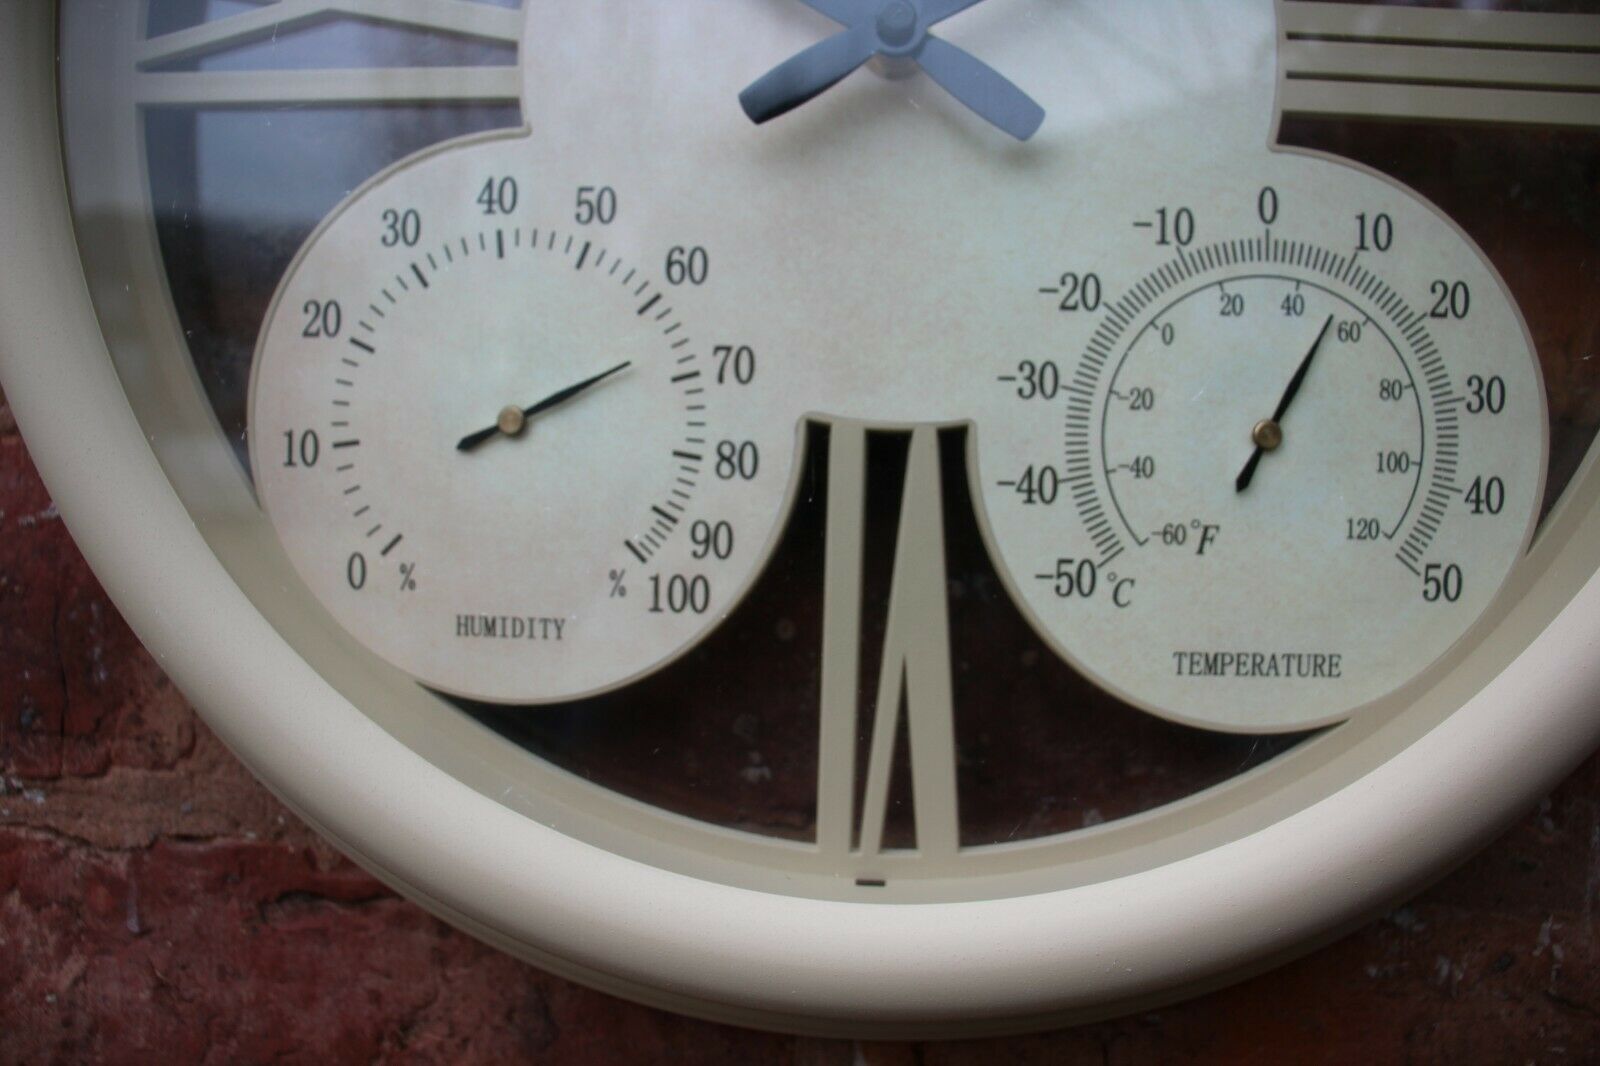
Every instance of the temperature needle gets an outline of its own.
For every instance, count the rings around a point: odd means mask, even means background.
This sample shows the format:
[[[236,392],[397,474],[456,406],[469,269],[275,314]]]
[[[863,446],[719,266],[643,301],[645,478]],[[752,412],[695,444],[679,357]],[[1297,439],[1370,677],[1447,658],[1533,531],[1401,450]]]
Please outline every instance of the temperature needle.
[[[569,400],[588,390],[608,378],[631,366],[631,361],[625,361],[605,371],[560,390],[525,408],[508,407],[502,411],[495,424],[467,435],[458,442],[457,449],[463,452],[471,451],[492,437],[501,434],[512,436],[520,432],[528,419]]]
[[[1236,492],[1244,492],[1251,483],[1263,455],[1281,445],[1283,438],[1281,422],[1303,384],[1311,365],[1321,346],[1333,322],[1334,316],[1330,315],[1309,350],[1292,377],[1271,418],[1257,423],[1251,434],[1256,447],[1236,481]]]

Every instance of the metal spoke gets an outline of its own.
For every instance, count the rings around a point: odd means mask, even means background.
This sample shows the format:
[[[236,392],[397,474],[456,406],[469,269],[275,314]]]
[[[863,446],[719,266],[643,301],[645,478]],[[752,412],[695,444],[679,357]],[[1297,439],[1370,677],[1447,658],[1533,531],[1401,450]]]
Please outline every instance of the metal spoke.
[[[248,107],[305,104],[389,104],[439,101],[514,104],[520,100],[521,76],[517,67],[428,68],[424,67],[287,71],[206,72],[153,73],[134,75],[134,102],[144,106]]]
[[[522,18],[521,12],[457,0],[279,0],[261,8],[145,40],[135,48],[135,62],[142,70],[165,63],[216,53],[314,21],[343,16],[511,44],[520,41]]]

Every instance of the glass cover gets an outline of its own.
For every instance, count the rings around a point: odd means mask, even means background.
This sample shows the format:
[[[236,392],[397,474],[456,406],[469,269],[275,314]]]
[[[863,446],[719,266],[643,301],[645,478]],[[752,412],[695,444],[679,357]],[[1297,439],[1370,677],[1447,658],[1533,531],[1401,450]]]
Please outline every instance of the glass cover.
[[[1354,736],[1405,712],[1482,637],[1600,427],[1600,152],[1590,3],[1193,5],[1150,50],[1127,43],[1136,12],[995,1],[932,29],[883,17],[848,32],[800,2],[746,5],[727,28],[699,11],[640,14],[597,66],[602,4],[548,3],[543,25],[512,0],[400,4],[384,19],[231,0],[68,0],[62,4],[62,89],[69,178],[92,292],[135,409],[217,554],[292,641],[367,713],[487,793],[579,811],[571,830],[671,865],[670,848],[840,881],[791,891],[896,899],[898,886],[1006,872],[1072,879],[1072,863],[1181,836],[1235,788],[1287,789]],[[1042,55],[1073,19],[1104,68],[1136,80],[1085,102]],[[838,32],[866,51],[838,85],[804,65],[763,81],[802,44]],[[740,32],[750,42],[731,70],[683,56],[703,36]],[[520,483],[518,469],[559,460],[564,477]]]

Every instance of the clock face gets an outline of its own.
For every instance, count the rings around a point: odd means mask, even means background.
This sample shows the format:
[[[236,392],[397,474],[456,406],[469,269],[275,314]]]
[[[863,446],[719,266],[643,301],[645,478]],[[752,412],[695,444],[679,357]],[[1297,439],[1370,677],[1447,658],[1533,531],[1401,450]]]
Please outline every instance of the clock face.
[[[612,919],[592,853],[670,878],[670,895],[696,914],[757,900],[747,930],[930,920],[932,905],[993,907],[1204,875],[1179,873],[1322,810],[1359,836],[1352,785],[1472,769],[1421,753],[1549,626],[1594,571],[1597,283],[1595,88],[1571,42],[1600,42],[1600,19],[1254,1],[1106,5],[1028,0],[779,0],[646,6],[626,0],[412,2],[354,21],[332,6],[153,0],[146,5],[61,5],[61,128],[82,268],[131,412],[243,611],[271,626],[267,652],[319,686],[314,700],[281,673],[277,707],[327,702],[321,726],[252,717],[257,768],[349,847],[478,932],[638,995],[680,980],[516,930],[554,897],[440,886],[453,847],[489,863],[551,836],[572,860],[547,872],[592,921]],[[403,822],[392,805],[352,813],[277,780],[324,760],[356,795],[389,795],[396,773],[333,741],[334,722],[429,776],[443,813],[495,830],[494,844]],[[1017,1018],[1155,992],[1093,983],[1081,967],[1035,1001],[997,989],[976,1014]],[[941,1000],[912,948],[894,948],[907,1018]],[[682,978],[690,1010],[741,1001],[725,978]],[[1274,893],[1306,937],[1349,914]],[[754,1021],[831,1015],[820,1001],[780,1012],[750,993]],[[1170,986],[1227,968],[1169,957]],[[694,937],[666,916],[631,915],[671,943]],[[1266,858],[1231,867],[1255,890],[1272,891]],[[1124,945],[1152,936],[1167,912],[1150,902]]]
[[[584,3],[529,10],[530,31],[564,43],[524,59],[528,132],[456,145],[408,162],[347,200],[311,240],[281,287],[258,344],[247,423],[255,483],[272,525],[303,581],[355,639],[426,685],[469,697],[524,705],[595,694],[665,666],[714,628],[745,595],[789,515],[808,422],[827,429],[814,460],[847,487],[864,480],[867,437],[899,434],[907,443],[881,670],[924,692],[951,684],[939,428],[961,434],[969,504],[1001,588],[1052,653],[1148,712],[1214,729],[1275,733],[1342,720],[1412,682],[1473,626],[1525,548],[1543,485],[1546,409],[1539,367],[1510,298],[1474,247],[1428,206],[1376,175],[1268,148],[1266,14],[1223,13],[1233,49],[1203,60],[1173,51],[1173,83],[1084,96],[1079,65],[1049,61],[1083,29],[1070,4],[1035,13],[1033,34],[1007,34],[1004,4],[968,16],[994,57],[1057,104],[1052,125],[1018,144],[1002,116],[961,109],[932,75],[879,94],[840,90],[780,124],[752,126],[798,67],[783,67],[731,105],[726,69],[659,75],[670,56],[701,50],[803,56],[817,19],[804,8],[685,11]],[[861,492],[831,485],[826,498],[824,648],[859,643]],[[821,126],[830,136],[803,160],[784,155]],[[1133,10],[1115,31],[1135,36],[1157,12]],[[1161,106],[1140,123],[1119,118],[1150,96]],[[915,118],[877,113],[895,98],[919,108]],[[581,76],[610,53],[616,76]],[[948,752],[951,707],[937,729]]]

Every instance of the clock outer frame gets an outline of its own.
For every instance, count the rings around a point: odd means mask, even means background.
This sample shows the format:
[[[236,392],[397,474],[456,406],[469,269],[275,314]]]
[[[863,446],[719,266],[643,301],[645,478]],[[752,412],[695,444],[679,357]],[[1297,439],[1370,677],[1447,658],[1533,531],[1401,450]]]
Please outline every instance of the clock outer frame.
[[[1523,566],[1532,580],[1486,643],[1522,649],[1503,671],[1438,725],[1318,802],[1219,847],[1127,876],[1072,888],[968,903],[852,903],[779,895],[700,879],[612,854],[512,811],[457,780],[391,736],[317,674],[256,609],[214,556],[167,478],[130,406],[89,298],[67,201],[57,103],[55,6],[42,0],[0,8],[0,249],[9,263],[0,287],[0,377],[33,459],[77,544],[137,635],[225,743],[288,806],[384,882],[458,927],[553,972],[647,1004],[726,1022],[797,1032],[875,1036],[971,1035],[1035,1028],[1140,1010],[1228,983],[1308,951],[1434,879],[1490,840],[1600,743],[1600,479],[1594,448]]]

